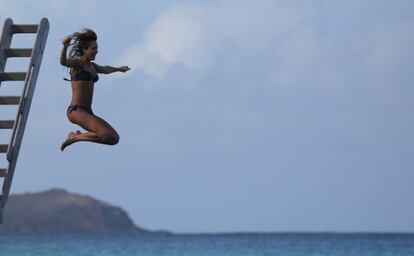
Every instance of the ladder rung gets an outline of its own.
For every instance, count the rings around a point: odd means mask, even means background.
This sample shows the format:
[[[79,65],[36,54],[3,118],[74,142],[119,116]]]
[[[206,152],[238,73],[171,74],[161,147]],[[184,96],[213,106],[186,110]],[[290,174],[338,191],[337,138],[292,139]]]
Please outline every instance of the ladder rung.
[[[24,24],[18,25],[14,24],[16,25],[11,25],[11,29],[12,33],[37,33],[38,27],[38,25]]]
[[[8,144],[0,144],[0,153],[7,153],[8,148]]]
[[[7,168],[0,168],[0,177],[5,177],[7,174]]]
[[[20,101],[21,96],[0,96],[0,105],[18,105]]]
[[[12,129],[15,121],[13,120],[0,120],[0,129]]]
[[[26,72],[4,72],[0,73],[0,81],[24,81],[26,77]]]
[[[4,52],[6,57],[31,57],[32,53],[32,49],[30,48],[13,48],[9,49],[5,49]]]

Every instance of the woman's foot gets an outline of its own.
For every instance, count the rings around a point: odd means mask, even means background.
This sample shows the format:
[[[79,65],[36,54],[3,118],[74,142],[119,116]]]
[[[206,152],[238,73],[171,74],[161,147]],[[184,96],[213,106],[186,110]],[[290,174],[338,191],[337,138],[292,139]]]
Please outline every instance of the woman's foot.
[[[63,151],[66,147],[70,145],[76,141],[75,137],[77,137],[75,136],[82,133],[78,130],[77,132],[76,130],[76,135],[74,132],[70,132],[68,135],[67,139],[62,143],[61,147],[61,151]]]

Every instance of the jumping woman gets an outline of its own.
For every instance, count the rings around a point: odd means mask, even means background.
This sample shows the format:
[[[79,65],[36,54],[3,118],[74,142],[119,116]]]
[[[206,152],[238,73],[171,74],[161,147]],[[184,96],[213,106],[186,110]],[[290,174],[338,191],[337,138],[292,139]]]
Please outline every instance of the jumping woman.
[[[83,133],[79,131],[69,133],[67,139],[61,144],[61,152],[68,146],[75,142],[82,141],[89,141],[102,144],[113,145],[117,144],[119,140],[119,136],[115,129],[103,119],[94,114],[91,107],[93,97],[94,83],[98,81],[98,73],[108,74],[115,72],[125,72],[131,69],[127,66],[116,67],[108,66],[101,66],[93,62],[98,51],[97,36],[95,32],[85,27],[81,32],[76,32],[62,39],[63,47],[60,58],[60,64],[70,69],[71,80],[64,79],[71,82],[72,92],[72,98],[71,103],[67,109],[67,116],[70,122],[80,126],[87,131]],[[72,46],[69,53],[69,58],[66,57],[68,46]]]

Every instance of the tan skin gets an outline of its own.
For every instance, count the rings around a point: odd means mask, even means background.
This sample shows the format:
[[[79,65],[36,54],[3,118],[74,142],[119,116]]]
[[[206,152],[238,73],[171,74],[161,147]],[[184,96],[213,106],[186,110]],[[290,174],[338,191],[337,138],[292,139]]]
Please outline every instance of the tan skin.
[[[68,136],[61,146],[61,152],[68,146],[79,141],[89,141],[102,144],[113,145],[117,144],[119,140],[119,135],[115,129],[103,119],[95,115],[95,116],[80,108],[76,109],[67,114],[69,121],[82,127],[87,131],[83,133],[78,130],[75,132],[70,132]],[[94,77],[99,73],[107,74],[115,72],[126,72],[131,69],[127,66],[116,67],[94,65],[90,62],[95,59],[95,57],[98,52],[98,46],[96,41],[91,41],[86,48],[82,49],[82,53],[80,59],[66,59],[66,52],[71,40],[70,36],[62,39],[63,47],[61,54],[60,63],[65,66],[71,68],[70,72],[74,72],[72,67],[80,67],[81,64],[84,70],[89,71]],[[94,81],[71,81],[72,95],[71,105],[91,106],[93,97]]]

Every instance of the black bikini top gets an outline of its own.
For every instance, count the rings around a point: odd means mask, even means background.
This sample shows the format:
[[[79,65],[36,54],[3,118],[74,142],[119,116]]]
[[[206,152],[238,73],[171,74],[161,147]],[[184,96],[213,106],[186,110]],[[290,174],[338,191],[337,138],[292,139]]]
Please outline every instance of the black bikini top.
[[[92,77],[92,75],[89,71],[83,70],[82,71],[78,73],[74,72],[71,75],[71,80],[64,78],[63,79],[67,81],[90,81],[97,82],[99,78],[98,75]],[[92,64],[94,64],[93,62]]]

